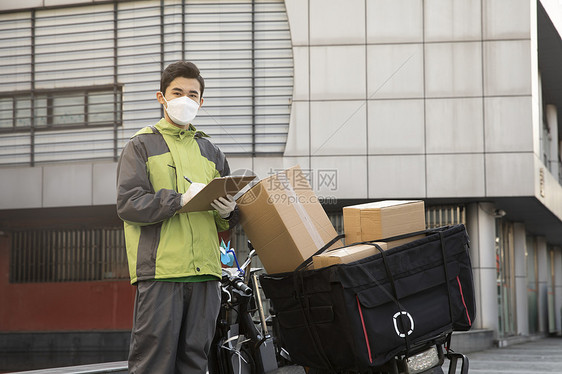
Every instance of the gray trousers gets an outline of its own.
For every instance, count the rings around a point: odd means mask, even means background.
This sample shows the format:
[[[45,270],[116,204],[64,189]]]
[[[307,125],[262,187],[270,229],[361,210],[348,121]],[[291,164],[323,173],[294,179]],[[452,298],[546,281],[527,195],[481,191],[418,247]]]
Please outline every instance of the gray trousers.
[[[134,321],[131,338],[128,365],[130,374],[205,374],[210,346],[214,335],[216,323],[220,307],[220,289],[218,281],[197,282],[193,283],[187,282],[141,281],[137,285],[134,313]]]

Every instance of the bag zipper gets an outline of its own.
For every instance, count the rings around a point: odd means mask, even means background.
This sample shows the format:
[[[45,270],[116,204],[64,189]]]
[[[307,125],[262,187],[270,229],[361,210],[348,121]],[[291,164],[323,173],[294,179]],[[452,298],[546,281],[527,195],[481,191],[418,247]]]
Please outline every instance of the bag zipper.
[[[371,349],[370,346],[367,332],[363,316],[361,305],[357,294],[356,298],[360,317],[362,325],[365,341],[368,353],[369,361],[372,365],[373,360],[372,359]]]
[[[471,321],[467,308],[464,297],[462,289],[462,286],[460,281],[459,276],[456,277],[459,287],[459,289],[463,305],[464,305],[465,310],[469,326],[471,326]]]

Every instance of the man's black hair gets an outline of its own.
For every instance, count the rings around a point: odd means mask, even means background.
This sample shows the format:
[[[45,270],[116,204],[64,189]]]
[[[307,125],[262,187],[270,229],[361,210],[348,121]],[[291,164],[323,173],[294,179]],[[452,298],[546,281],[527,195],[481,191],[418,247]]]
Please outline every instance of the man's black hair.
[[[191,78],[197,79],[200,84],[200,98],[202,98],[205,85],[204,80],[200,74],[200,71],[196,65],[191,62],[183,61],[178,61],[167,66],[163,72],[161,77],[160,90],[165,95],[165,91],[170,84],[174,79],[178,77]]]

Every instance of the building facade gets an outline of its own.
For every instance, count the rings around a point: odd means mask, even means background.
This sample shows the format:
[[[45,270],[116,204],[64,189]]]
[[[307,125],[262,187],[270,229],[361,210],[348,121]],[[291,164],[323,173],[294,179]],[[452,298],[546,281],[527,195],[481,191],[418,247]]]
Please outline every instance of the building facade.
[[[25,345],[26,339],[37,339],[37,331],[76,334],[84,330],[126,334],[131,325],[134,292],[127,279],[121,224],[115,213],[115,164],[125,141],[139,129],[155,123],[163,114],[155,98],[162,69],[169,63],[184,59],[196,62],[206,80],[205,103],[195,122],[227,154],[232,170],[249,169],[261,178],[298,163],[309,174],[309,181],[336,226],[341,232],[341,207],[354,203],[388,199],[420,199],[425,202],[428,227],[464,222],[470,235],[478,309],[472,332],[458,335],[459,344],[469,350],[496,342],[500,345],[541,335],[562,333],[562,198],[560,149],[562,106],[562,4],[556,0],[350,0],[345,2],[332,0],[154,0],[138,1],[72,0],[25,0],[0,6],[0,264],[3,270],[0,288],[9,302],[0,307],[0,333]],[[239,229],[233,235],[242,243],[243,232]]]

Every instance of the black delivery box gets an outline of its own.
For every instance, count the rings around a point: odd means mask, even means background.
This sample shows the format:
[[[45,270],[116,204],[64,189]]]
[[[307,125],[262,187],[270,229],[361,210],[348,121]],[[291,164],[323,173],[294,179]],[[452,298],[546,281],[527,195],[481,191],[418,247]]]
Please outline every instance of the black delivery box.
[[[417,349],[434,344],[453,331],[466,331],[470,329],[475,317],[475,302],[472,270],[468,250],[469,240],[464,225],[456,225],[425,231],[425,237],[349,264],[338,264],[325,268],[276,274],[265,274],[259,277],[262,287],[278,316],[282,341],[295,363],[328,371],[341,370],[366,370],[383,364],[396,355],[410,355]]]

